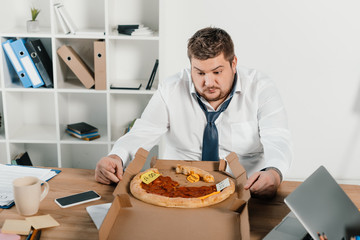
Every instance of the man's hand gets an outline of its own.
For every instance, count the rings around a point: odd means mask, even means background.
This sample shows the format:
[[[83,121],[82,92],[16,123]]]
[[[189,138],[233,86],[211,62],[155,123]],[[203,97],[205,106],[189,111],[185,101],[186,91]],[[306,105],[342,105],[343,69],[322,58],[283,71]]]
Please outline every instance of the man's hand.
[[[250,176],[245,185],[244,188],[246,190],[250,189],[250,191],[253,197],[259,197],[270,198],[274,196],[280,184],[280,175],[275,170],[271,169],[268,169],[270,170],[257,172]]]
[[[96,181],[97,181],[104,184],[108,184],[113,183],[111,182],[118,183],[121,179],[122,181],[123,169],[122,162],[121,158],[115,155],[109,155],[111,156],[104,157],[98,162],[95,171],[95,177]]]

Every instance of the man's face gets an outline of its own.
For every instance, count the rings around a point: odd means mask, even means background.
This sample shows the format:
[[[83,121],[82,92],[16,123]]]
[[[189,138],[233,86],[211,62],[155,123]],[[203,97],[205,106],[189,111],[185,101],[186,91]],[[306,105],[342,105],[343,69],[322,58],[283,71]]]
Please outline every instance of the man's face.
[[[193,58],[191,60],[191,72],[192,80],[194,84],[195,88],[199,95],[206,99],[215,110],[226,98],[229,94],[233,85],[234,75],[236,71],[236,65],[237,61],[236,57],[232,60],[232,64],[227,60],[224,57],[223,53],[216,57],[205,60],[200,60]]]

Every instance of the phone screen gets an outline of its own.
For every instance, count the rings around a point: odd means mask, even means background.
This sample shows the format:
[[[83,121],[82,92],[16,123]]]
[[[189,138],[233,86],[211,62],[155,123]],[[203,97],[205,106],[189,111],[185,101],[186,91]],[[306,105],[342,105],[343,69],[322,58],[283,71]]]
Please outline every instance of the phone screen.
[[[55,202],[63,208],[72,206],[100,199],[102,197],[94,191],[88,191],[86,192],[80,193],[60,198],[55,199]]]

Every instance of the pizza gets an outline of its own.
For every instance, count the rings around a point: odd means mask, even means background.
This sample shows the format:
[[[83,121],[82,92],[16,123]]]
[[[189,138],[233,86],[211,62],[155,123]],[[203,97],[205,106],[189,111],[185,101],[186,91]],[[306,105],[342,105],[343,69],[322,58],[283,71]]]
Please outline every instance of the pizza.
[[[151,168],[143,172],[138,173],[132,180],[130,184],[130,192],[138,199],[151,204],[165,207],[188,208],[195,208],[204,207],[216,204],[228,198],[235,190],[235,183],[229,178],[229,185],[220,191],[217,191],[214,176],[207,172],[199,168],[188,166],[178,165],[176,168],[176,173],[187,175],[196,174],[201,177],[199,178],[206,183],[204,186],[181,186],[178,182],[173,180],[170,176],[165,176],[161,174],[157,168]],[[147,184],[143,181],[142,176],[147,174],[152,173],[160,175],[154,180]],[[208,184],[213,183],[215,184]]]

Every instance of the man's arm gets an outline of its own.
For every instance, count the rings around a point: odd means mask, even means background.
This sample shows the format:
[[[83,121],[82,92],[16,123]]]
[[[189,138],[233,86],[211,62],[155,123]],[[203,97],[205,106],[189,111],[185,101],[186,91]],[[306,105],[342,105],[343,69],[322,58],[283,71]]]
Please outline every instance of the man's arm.
[[[123,166],[121,158],[116,155],[110,155],[102,158],[97,164],[95,171],[95,180],[101,183],[105,184],[116,183],[122,180],[123,170]]]
[[[258,109],[257,114],[259,125],[259,130],[260,140],[263,146],[264,152],[265,168],[257,172],[250,176],[245,186],[245,189],[250,189],[253,196],[264,197],[270,197],[274,196],[282,180],[282,174],[289,168],[292,158],[292,146],[290,132],[288,128],[286,112],[279,93],[275,85],[267,76],[257,73],[256,77],[259,82],[258,89]]]
[[[109,155],[117,155],[122,159],[124,168],[128,165],[129,161],[134,157],[138,149],[141,147],[147,150],[149,150],[155,145],[159,142],[160,138],[168,129],[168,114],[166,104],[162,97],[161,90],[160,88],[153,96],[150,100],[147,106],[144,110],[140,118],[136,120],[131,130],[126,134],[118,139],[115,143]]]
[[[132,129],[126,134],[118,139],[115,143],[111,151],[107,157],[103,157],[97,164],[95,174],[95,179],[99,182],[106,184],[115,183],[119,182],[122,178],[123,170],[134,156],[139,148],[150,149],[158,142],[160,138],[168,129],[168,115],[166,105],[161,95],[160,88],[153,96],[142,114],[141,118],[136,120]]]

